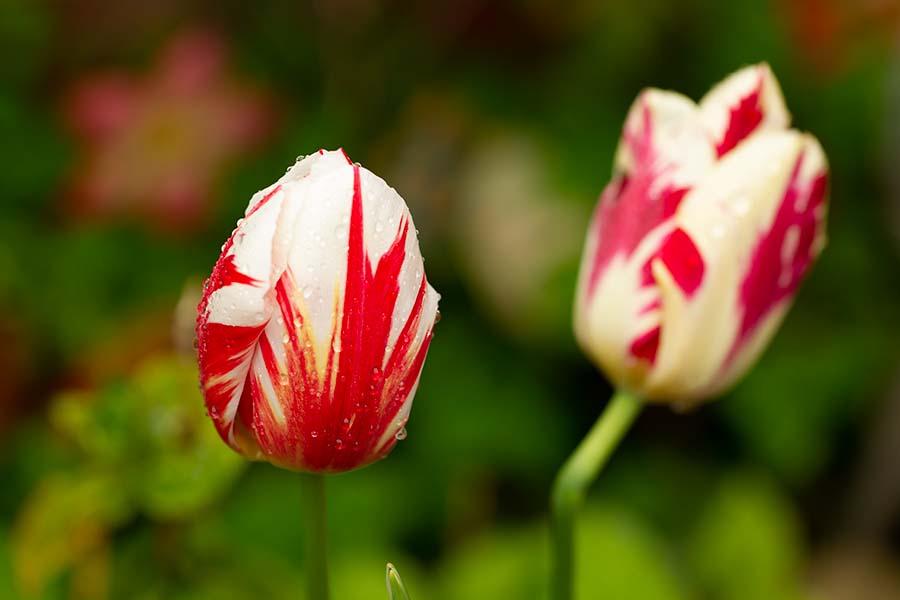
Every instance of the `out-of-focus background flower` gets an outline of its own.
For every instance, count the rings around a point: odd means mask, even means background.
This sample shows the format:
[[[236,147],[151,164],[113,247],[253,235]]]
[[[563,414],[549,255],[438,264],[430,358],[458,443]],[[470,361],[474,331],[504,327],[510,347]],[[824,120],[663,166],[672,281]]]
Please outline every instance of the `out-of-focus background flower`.
[[[608,385],[573,345],[570,316],[576,269],[589,212],[606,182],[625,110],[646,85],[677,89],[697,98],[729,72],[747,63],[770,61],[799,127],[819,136],[833,166],[830,243],[780,333],[754,372],[728,396],[687,416],[657,406],[647,410],[591,495],[579,530],[579,597],[624,600],[879,600],[900,597],[900,5],[896,0],[661,0],[586,2],[464,0],[450,3],[351,0],[286,3],[64,0],[5,0],[0,5],[0,529],[0,598],[296,598],[302,595],[304,548],[298,479],[267,464],[248,465],[219,442],[203,411],[190,344],[198,289],[252,193],[276,179],[297,155],[339,146],[397,188],[411,206],[442,312],[405,439],[388,460],[330,481],[334,597],[344,600],[383,597],[385,561],[397,563],[415,599],[542,599],[549,557],[545,521],[548,485],[560,463],[596,417],[609,393]]]

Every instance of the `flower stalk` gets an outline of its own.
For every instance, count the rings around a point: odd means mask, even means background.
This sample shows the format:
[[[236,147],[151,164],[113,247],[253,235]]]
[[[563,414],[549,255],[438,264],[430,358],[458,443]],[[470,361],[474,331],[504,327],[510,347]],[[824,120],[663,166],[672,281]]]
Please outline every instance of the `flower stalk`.
[[[554,483],[551,500],[551,527],[553,562],[551,578],[551,600],[571,600],[573,584],[574,527],[577,514],[583,503],[588,489],[638,415],[642,404],[638,397],[628,392],[617,391],[613,396],[597,421],[560,470]]]
[[[321,474],[302,474],[304,486],[305,513],[307,549],[306,558],[307,571],[306,575],[307,593],[308,600],[328,600],[329,596],[327,557],[327,511],[325,481],[325,476]]]

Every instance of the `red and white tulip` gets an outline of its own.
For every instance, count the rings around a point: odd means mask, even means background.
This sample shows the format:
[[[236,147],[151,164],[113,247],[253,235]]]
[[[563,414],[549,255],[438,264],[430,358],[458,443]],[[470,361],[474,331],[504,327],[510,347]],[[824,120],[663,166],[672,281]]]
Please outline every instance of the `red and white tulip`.
[[[320,152],[298,161],[278,182],[253,196],[245,215],[223,247],[199,305],[197,331],[201,385],[209,414],[223,440],[241,454],[292,469],[313,472],[340,472],[360,467],[386,456],[402,437],[436,319],[439,295],[426,280],[414,225],[404,200],[383,180],[348,159],[344,151]]]
[[[777,82],[767,64],[738,70],[696,103],[677,93],[652,89],[644,90],[629,111],[615,161],[613,178],[601,196],[587,235],[575,305],[575,329],[578,342],[615,384],[651,400],[689,404],[714,396],[730,386],[753,364],[780,324],[805,274],[824,247],[828,167],[824,153],[813,136],[790,129],[790,118]]]

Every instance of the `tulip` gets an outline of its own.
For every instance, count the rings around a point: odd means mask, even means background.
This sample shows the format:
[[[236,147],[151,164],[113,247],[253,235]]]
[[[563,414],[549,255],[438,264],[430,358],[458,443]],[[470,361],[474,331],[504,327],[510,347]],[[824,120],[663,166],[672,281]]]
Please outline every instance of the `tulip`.
[[[767,64],[741,69],[718,85],[697,104],[679,94],[655,89],[644,90],[630,109],[616,156],[613,177],[602,195],[590,225],[581,266],[574,313],[575,334],[582,348],[619,388],[629,390],[646,400],[690,405],[722,393],[752,366],[780,324],[803,278],[823,248],[825,239],[827,163],[816,138],[789,128],[790,119],[778,84]]]
[[[789,128],[789,116],[778,84],[767,64],[743,68],[718,85],[697,104],[677,93],[651,89],[642,92],[627,114],[611,180],[602,194],[589,228],[576,291],[574,326],[577,342],[618,388],[600,417],[558,473],[551,497],[554,562],[551,597],[558,600],[571,599],[573,532],[576,512],[591,484],[639,413],[644,401],[669,402],[685,408],[724,392],[750,368],[776,331],[805,275],[825,245],[827,162],[814,137]]]
[[[378,176],[350,161],[344,151],[322,151],[297,161],[278,182],[254,195],[243,217],[223,247],[198,308],[197,336],[201,386],[209,413],[221,438],[240,454],[293,470],[315,473],[341,472],[361,467],[386,456],[404,435],[406,423],[436,319],[439,294],[427,283],[413,223],[404,200]]]

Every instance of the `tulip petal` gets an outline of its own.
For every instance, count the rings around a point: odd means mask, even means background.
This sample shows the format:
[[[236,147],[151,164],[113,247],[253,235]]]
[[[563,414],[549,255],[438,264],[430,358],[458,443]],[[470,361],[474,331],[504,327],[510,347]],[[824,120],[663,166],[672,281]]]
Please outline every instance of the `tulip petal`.
[[[257,342],[272,312],[269,296],[271,271],[279,269],[272,261],[275,232],[284,197],[281,187],[277,185],[256,195],[256,201],[222,248],[222,253],[205,287],[203,297],[198,309],[198,352],[201,380],[208,411],[221,437],[236,450],[241,450],[234,435],[234,423]]]
[[[701,118],[715,145],[717,156],[721,158],[754,133],[766,130],[787,128],[790,123],[790,115],[787,110],[780,87],[767,63],[748,67],[736,72],[713,88],[699,103]]]
[[[672,220],[681,202],[692,187],[711,167],[714,161],[714,151],[697,117],[697,105],[679,94],[652,89],[641,93],[628,114],[616,159],[616,174],[601,196],[588,233],[577,295],[576,329],[585,347],[596,345],[591,351],[600,362],[617,371],[620,379],[639,379],[653,362],[659,341],[660,297],[650,272],[650,264],[661,252],[674,261],[679,254],[677,244],[683,240],[676,234],[672,239]],[[629,354],[629,361],[622,363],[621,354]],[[593,311],[592,306],[603,306],[603,311]],[[591,341],[602,340],[602,348]]]
[[[757,334],[773,332],[788,306],[798,282],[822,245],[824,183],[814,183],[824,172],[824,156],[813,138],[791,131],[762,133],[733,151],[686,198],[676,218],[679,227],[686,231],[706,259],[707,275],[692,297],[684,293],[661,260],[654,264],[654,276],[663,294],[663,330],[657,363],[648,383],[649,395],[656,398],[701,400],[725,389],[752,363],[768,338],[757,340]],[[779,286],[779,274],[769,272],[772,249],[784,247],[790,223],[798,219],[809,223],[807,233],[801,234],[804,242],[792,250],[790,264],[784,267],[792,279]],[[746,356],[746,340],[759,341]],[[758,325],[771,318],[774,324],[761,329]],[[796,201],[800,197],[809,199],[805,205]],[[780,214],[793,215],[787,222]],[[795,212],[801,208],[805,218]],[[749,334],[740,333],[747,326]]]
[[[826,197],[828,178],[827,161],[817,139],[805,134],[801,140],[801,147],[788,181],[768,227],[759,232],[740,282],[738,305],[740,324],[738,332],[724,364],[725,379],[730,381],[754,361],[781,321],[802,280],[825,246]]]

